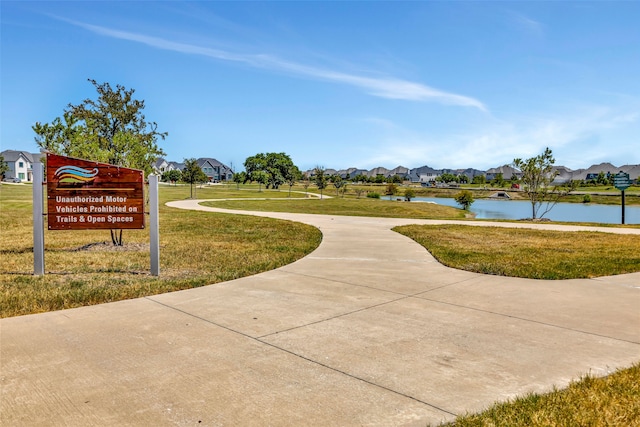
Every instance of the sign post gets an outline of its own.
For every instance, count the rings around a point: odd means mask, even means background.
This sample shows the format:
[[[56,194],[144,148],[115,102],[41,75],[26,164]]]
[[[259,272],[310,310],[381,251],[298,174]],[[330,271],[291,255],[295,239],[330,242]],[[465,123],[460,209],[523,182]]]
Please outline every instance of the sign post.
[[[625,225],[625,190],[632,184],[629,178],[629,174],[621,171],[618,174],[614,175],[614,185],[617,189],[621,191],[621,207],[622,211],[621,218],[621,224]]]
[[[127,229],[145,229],[144,174],[141,170],[131,169],[108,164],[46,153],[47,223],[49,230]],[[44,239],[43,176],[42,165],[38,162],[34,162],[34,188],[33,192],[34,218],[34,275],[44,275]],[[151,232],[150,238],[151,274],[159,276],[159,265],[158,176],[150,175],[150,186],[151,210],[149,219]]]
[[[48,230],[104,229],[144,229],[144,204],[143,171],[139,170],[124,168],[113,165],[55,155],[47,153],[47,198]]]
[[[34,269],[34,276],[40,276],[44,275],[45,266],[44,265],[44,229],[43,186],[43,167],[38,157],[33,164],[33,191],[32,195],[33,199],[33,217]]]

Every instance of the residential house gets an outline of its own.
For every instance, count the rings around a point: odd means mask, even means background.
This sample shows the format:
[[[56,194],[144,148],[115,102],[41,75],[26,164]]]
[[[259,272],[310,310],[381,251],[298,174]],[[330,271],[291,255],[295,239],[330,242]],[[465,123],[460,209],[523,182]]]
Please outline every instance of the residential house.
[[[418,168],[411,169],[408,176],[411,181],[416,183],[429,184],[435,181],[438,176],[442,175],[442,170],[436,170],[426,165]]]
[[[233,171],[227,166],[217,160],[213,158],[198,158],[197,161],[198,165],[209,179],[209,182],[229,181],[233,180]]]
[[[5,174],[5,180],[12,180],[16,178],[26,182],[33,182],[33,171],[32,166],[34,162],[34,157],[40,156],[40,154],[32,154],[24,151],[6,150],[1,153],[4,158],[5,163],[8,165],[8,170]]]
[[[497,178],[498,174],[502,174],[502,178],[505,180],[511,180],[514,175],[518,179],[522,178],[522,173],[518,169],[512,168],[514,167],[507,165],[496,167],[497,168],[492,168],[486,171],[486,180],[490,181]]]
[[[397,175],[399,177],[403,179],[403,180],[408,178],[410,170],[408,168],[401,166],[397,166],[397,167],[389,171],[387,177],[392,177]]]

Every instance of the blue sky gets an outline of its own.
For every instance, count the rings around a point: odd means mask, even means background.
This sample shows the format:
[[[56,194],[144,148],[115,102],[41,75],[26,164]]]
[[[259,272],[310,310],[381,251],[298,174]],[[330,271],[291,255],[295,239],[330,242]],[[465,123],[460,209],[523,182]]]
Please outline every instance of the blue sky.
[[[302,170],[320,166],[327,168],[417,167],[486,169],[538,154],[550,146],[558,163],[575,169],[606,161],[617,166],[640,163],[640,2],[298,2],[4,1],[0,1],[1,39],[1,149],[37,150],[31,125],[60,117],[66,105],[97,96],[88,78],[136,89],[136,97],[146,101],[145,116],[170,135],[160,144],[171,161],[194,157],[213,157],[242,171],[245,158],[260,152],[286,152]]]

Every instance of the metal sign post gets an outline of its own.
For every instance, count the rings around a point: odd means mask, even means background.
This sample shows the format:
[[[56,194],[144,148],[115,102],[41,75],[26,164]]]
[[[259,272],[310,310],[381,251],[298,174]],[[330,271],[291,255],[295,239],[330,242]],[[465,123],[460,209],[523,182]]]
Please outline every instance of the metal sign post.
[[[632,184],[629,178],[629,174],[621,171],[614,176],[614,185],[617,189],[621,191],[621,207],[622,211],[621,216],[621,224],[625,225],[625,190]]]
[[[33,235],[34,271],[34,276],[40,276],[44,275],[44,216],[43,187],[44,183],[43,178],[43,166],[38,157],[33,164],[33,221]]]
[[[149,182],[149,219],[150,241],[150,264],[151,274],[154,276],[159,276],[160,272],[160,264],[159,253],[160,249],[159,244],[159,219],[158,186],[158,176],[153,174],[148,176]]]

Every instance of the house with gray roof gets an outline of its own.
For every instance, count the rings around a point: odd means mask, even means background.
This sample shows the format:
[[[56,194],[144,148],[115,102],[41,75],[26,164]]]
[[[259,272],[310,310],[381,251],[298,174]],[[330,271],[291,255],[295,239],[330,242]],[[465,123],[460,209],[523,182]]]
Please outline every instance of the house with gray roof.
[[[197,158],[197,163],[208,178],[210,182],[233,181],[233,172],[231,168],[213,158]]]
[[[18,179],[25,182],[33,182],[33,167],[34,159],[41,155],[39,153],[34,154],[23,151],[9,150],[5,150],[1,154],[4,158],[5,163],[8,165],[8,170],[4,175],[4,180],[11,180]]]

